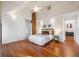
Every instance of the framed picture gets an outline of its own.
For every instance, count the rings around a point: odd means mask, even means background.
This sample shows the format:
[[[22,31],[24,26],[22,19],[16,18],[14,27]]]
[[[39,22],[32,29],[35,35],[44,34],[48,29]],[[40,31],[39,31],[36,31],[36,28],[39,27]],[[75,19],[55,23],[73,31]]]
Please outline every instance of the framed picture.
[[[72,24],[67,24],[67,28],[72,28]]]
[[[72,28],[72,24],[70,24],[70,28]]]

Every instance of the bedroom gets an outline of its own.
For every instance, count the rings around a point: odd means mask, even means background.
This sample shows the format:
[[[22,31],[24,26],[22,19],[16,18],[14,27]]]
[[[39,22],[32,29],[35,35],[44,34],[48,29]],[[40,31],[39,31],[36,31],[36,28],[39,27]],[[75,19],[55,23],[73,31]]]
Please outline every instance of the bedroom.
[[[79,45],[78,47],[79,41],[78,37],[79,33],[79,29],[78,31],[79,28],[78,23],[79,25],[79,2],[53,2],[48,1],[44,2],[40,1],[39,2],[35,1],[31,1],[23,2],[25,1],[17,2],[8,2],[4,1],[6,2],[2,2],[2,46],[3,44],[2,52],[2,56],[12,56],[14,57],[19,56],[17,57],[23,56],[21,57],[26,56],[39,56],[37,57],[42,56],[79,56],[79,51],[78,53]],[[78,26],[74,27],[76,28],[75,32],[75,36],[74,36],[75,38],[73,42],[73,40],[71,41],[66,41],[65,34],[65,27],[64,29],[65,25],[65,19],[68,19],[65,17],[70,15],[68,14],[73,14],[70,16],[77,15],[75,16],[74,16],[76,20],[77,23],[75,24]],[[76,47],[75,48],[75,49],[72,48]],[[35,54],[35,55],[33,54],[34,52]],[[37,52],[40,51],[39,53]]]

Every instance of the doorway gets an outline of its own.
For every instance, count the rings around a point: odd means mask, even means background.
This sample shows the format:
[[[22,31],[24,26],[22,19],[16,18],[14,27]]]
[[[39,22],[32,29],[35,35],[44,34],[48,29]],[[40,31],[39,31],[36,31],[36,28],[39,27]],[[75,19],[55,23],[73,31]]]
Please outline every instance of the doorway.
[[[64,16],[64,22],[65,34],[65,39],[68,40],[75,40],[76,34],[75,36],[76,31],[76,27],[77,15],[75,14],[68,14]]]

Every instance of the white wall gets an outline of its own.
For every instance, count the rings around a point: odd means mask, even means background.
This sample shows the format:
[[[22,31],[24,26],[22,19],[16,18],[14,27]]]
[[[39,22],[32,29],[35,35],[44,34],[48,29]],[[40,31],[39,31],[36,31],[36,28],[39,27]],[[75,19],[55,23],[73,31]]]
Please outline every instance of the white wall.
[[[76,29],[76,41],[79,45],[79,13],[78,11],[77,18]]]
[[[29,23],[26,20],[30,20],[29,17],[31,18],[31,13],[30,10],[27,9],[28,10],[24,9],[18,12],[16,12],[11,14],[4,14],[2,15],[2,44],[9,43],[11,42],[22,40],[28,36],[31,31],[30,29],[31,26],[29,26]],[[29,15],[27,16],[27,14]],[[28,13],[29,13],[29,14]],[[30,31],[29,30],[30,30]]]

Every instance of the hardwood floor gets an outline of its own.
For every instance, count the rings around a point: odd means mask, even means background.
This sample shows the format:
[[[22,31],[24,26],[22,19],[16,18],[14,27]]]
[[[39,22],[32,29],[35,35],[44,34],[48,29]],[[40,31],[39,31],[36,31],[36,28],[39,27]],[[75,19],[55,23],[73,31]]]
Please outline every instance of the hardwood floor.
[[[3,45],[2,46],[2,50],[1,50],[3,58],[4,57],[26,57],[24,56],[29,57],[61,57],[62,56],[63,57],[68,56],[66,57],[71,56],[79,56],[79,52],[78,49],[79,51],[79,46],[78,45],[73,39],[73,38],[66,37],[68,38],[63,42],[58,42],[52,41],[47,44],[46,45],[42,47],[33,43],[31,43],[31,42],[27,40],[23,40],[16,42]]]

